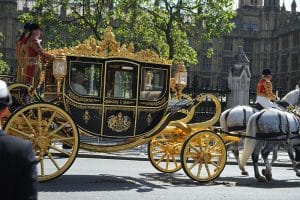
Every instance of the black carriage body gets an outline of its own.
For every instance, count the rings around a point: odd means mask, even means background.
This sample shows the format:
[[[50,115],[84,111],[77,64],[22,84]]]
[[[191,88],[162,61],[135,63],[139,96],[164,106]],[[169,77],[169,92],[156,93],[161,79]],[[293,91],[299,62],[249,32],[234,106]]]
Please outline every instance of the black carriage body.
[[[120,58],[112,58],[102,59],[98,58],[67,56],[68,73],[64,81],[63,99],[65,107],[81,131],[96,136],[118,138],[124,138],[140,136],[152,130],[161,120],[167,110],[169,94],[170,65],[140,62],[128,59]]]

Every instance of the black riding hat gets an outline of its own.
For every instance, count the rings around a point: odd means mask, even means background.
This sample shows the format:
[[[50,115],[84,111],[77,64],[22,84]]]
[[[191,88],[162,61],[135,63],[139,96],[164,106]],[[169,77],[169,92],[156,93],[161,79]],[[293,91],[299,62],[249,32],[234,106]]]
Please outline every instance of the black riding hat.
[[[272,75],[272,73],[270,69],[267,68],[262,71],[262,75],[268,76],[266,75]]]
[[[9,91],[7,87],[7,85],[4,81],[0,80],[0,110],[1,110],[6,107],[10,106],[12,103],[12,98]]]
[[[31,32],[33,30],[41,30],[40,26],[36,23],[32,23],[30,26],[30,28]]]
[[[31,28],[31,23],[25,23],[24,27],[22,28],[25,30],[29,31]]]

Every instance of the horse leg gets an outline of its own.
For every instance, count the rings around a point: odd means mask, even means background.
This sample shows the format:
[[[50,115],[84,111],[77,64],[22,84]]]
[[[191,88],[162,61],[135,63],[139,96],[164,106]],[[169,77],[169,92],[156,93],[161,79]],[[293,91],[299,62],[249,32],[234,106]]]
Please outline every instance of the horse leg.
[[[272,159],[270,164],[271,164],[272,167],[274,163],[277,159],[278,153],[279,145],[276,145],[273,150]]]
[[[290,158],[292,162],[292,166],[295,172],[296,172],[296,176],[300,177],[300,172],[297,168],[297,161],[296,163],[295,158],[293,154],[293,148],[291,144],[287,144],[287,150],[289,157]],[[296,151],[295,153],[297,153]]]
[[[233,143],[231,146],[231,150],[234,156],[237,161],[238,164],[241,171],[241,175],[245,175],[247,176],[249,175],[247,171],[239,165],[239,143],[237,142]]]
[[[271,168],[272,166],[268,159],[268,156],[272,150],[275,150],[273,149],[279,145],[275,145],[274,143],[266,142],[266,143],[262,151],[261,152],[262,157],[264,161],[266,168],[265,170],[262,170],[263,175],[265,176],[268,181],[271,181],[272,179],[272,173]]]
[[[300,150],[299,150],[295,147],[294,146],[295,154],[295,161],[298,162],[300,161]]]
[[[258,165],[259,154],[264,142],[262,141],[256,141],[256,145],[254,150],[252,154],[252,159],[254,170],[255,178],[256,178],[258,182],[264,182],[266,181],[265,177],[261,176],[259,172]]]

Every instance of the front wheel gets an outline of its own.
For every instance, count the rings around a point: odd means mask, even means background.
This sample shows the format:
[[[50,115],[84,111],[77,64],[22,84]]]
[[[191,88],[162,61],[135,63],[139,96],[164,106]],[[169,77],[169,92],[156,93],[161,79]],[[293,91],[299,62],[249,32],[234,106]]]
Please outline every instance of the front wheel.
[[[79,141],[78,130],[72,118],[62,109],[54,105],[47,103],[32,103],[21,108],[13,113],[9,118],[5,125],[4,129],[6,133],[27,140],[31,141],[36,154],[38,175],[38,180],[41,182],[51,180],[63,174],[73,163],[77,154],[79,146]],[[70,146],[70,149],[64,149],[65,144],[66,145]]]
[[[227,158],[227,154],[226,147],[221,137],[209,130],[203,130],[193,134],[187,139],[183,145],[181,153],[181,160],[183,169],[186,174],[192,179],[201,182],[206,182],[211,181],[218,177],[224,169],[226,162]]]

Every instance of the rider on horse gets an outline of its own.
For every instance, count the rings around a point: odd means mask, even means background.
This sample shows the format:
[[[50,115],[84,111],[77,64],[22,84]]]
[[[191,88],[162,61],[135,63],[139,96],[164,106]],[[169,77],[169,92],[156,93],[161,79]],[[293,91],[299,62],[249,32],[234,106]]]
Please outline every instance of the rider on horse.
[[[273,94],[272,89],[273,89],[271,81],[272,77],[272,74],[270,69],[264,69],[262,73],[262,77],[257,84],[256,88],[257,94],[257,98],[255,103],[260,105],[265,108],[276,107],[276,106],[272,101],[276,100],[276,96]]]

